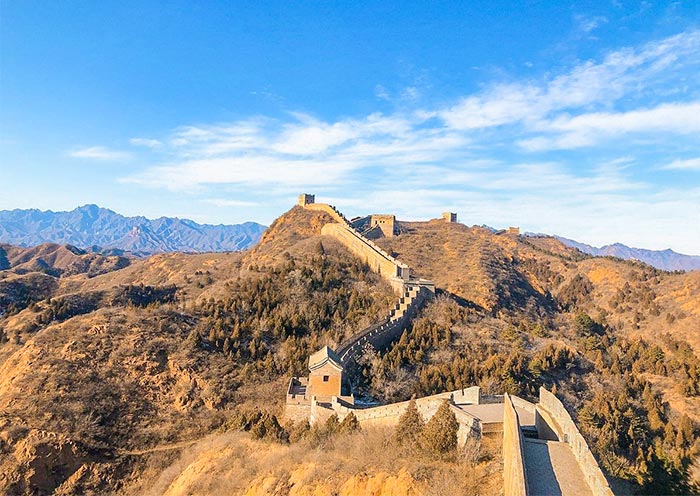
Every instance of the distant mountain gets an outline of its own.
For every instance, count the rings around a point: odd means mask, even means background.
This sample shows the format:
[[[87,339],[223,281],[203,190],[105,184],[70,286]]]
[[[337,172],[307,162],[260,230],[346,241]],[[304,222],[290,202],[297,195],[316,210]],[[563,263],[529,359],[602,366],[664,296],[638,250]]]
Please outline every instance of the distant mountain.
[[[248,248],[256,243],[266,228],[252,221],[236,225],[213,225],[201,224],[185,219],[163,217],[151,220],[144,217],[125,217],[110,210],[93,205],[86,205],[67,212],[40,211],[36,209],[0,211],[0,243],[22,246],[34,246],[46,243],[68,244],[83,248],[99,247],[103,249],[123,250],[139,254],[149,254],[161,252],[176,252],[234,251]]]
[[[652,250],[636,248],[632,248],[622,244],[616,243],[598,248],[590,245],[562,237],[556,236],[554,237],[568,246],[576,248],[585,253],[595,256],[612,256],[629,260],[638,260],[648,264],[659,269],[672,271],[677,270],[688,271],[700,269],[700,256],[696,256],[681,254],[677,253],[670,249],[664,250]]]

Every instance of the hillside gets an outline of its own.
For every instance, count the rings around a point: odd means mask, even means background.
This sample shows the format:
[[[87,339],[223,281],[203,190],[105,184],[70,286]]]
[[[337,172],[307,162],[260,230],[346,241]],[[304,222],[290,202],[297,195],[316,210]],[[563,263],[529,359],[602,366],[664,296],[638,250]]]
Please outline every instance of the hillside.
[[[275,221],[255,248],[246,252],[193,254],[169,253],[109,265],[109,257],[54,245],[28,250],[5,247],[5,269],[0,272],[0,294],[13,301],[0,312],[0,475],[0,492],[24,494],[98,494],[110,491],[156,494],[216,494],[225,489],[237,494],[271,491],[323,492],[328,481],[357,495],[371,485],[389,493],[414,488],[417,494],[478,493],[481,486],[500,492],[500,455],[497,443],[461,462],[417,459],[374,444],[362,433],[349,434],[359,451],[346,451],[342,435],[319,441],[296,426],[274,427],[294,440],[290,443],[252,440],[242,429],[241,415],[280,415],[288,377],[305,372],[308,355],[324,344],[334,345],[386,315],[396,298],[388,285],[334,239],[319,234],[329,215],[295,207]],[[586,256],[551,238],[529,238],[496,233],[480,228],[434,221],[401,223],[398,236],[375,241],[438,286],[439,297],[424,310],[408,332],[385,353],[367,360],[355,384],[356,392],[389,402],[474,385],[491,394],[512,393],[529,399],[540,385],[554,386],[576,415],[596,454],[610,454],[600,465],[618,480],[646,493],[670,481],[686,489],[690,460],[697,459],[700,412],[700,336],[700,273],[666,273],[639,263]],[[84,256],[105,273],[72,270]],[[58,272],[40,270],[39,257]]]
[[[0,492],[45,494],[59,487],[58,492],[103,491],[118,487],[148,460],[121,453],[203,436],[222,424],[234,413],[232,408],[247,404],[279,405],[283,396],[277,396],[289,374],[303,369],[306,357],[331,330],[336,341],[388,312],[392,292],[376,277],[328,241],[322,250],[316,239],[311,253],[292,261],[288,255],[272,256],[268,265],[252,264],[251,254],[164,254],[133,261],[129,266],[89,278],[86,273],[63,276],[32,272],[19,276],[10,270],[2,271],[3,282],[17,281],[25,296],[0,316],[0,473],[11,475],[0,480]],[[235,326],[236,340],[219,337],[223,330],[229,331]],[[291,327],[276,327],[287,320],[292,315]],[[229,305],[248,310],[230,313]],[[211,319],[215,314],[227,320],[216,323]],[[284,303],[280,299],[284,293],[294,296]],[[166,464],[171,453],[165,452],[162,459]],[[294,252],[294,244],[284,245]]]
[[[700,354],[700,335],[697,331],[697,324],[700,320],[700,272],[679,274],[660,271],[642,263],[586,256],[552,238],[533,238],[494,233],[482,228],[432,221],[417,223],[402,223],[402,233],[398,236],[380,240],[379,244],[415,268],[419,276],[433,279],[438,287],[495,314],[514,310],[534,319],[571,306],[584,310],[597,318],[602,316],[619,331],[631,336],[653,338],[666,330],[692,344],[696,352]]]
[[[236,225],[214,225],[201,224],[185,219],[163,217],[151,220],[144,217],[125,217],[110,210],[93,205],[85,205],[68,212],[56,212],[35,210],[10,210],[0,211],[0,243],[29,247],[45,243],[69,244],[82,248],[116,249],[141,254],[150,254],[164,252],[183,252],[234,251],[248,248],[257,242],[266,227],[253,222]]]

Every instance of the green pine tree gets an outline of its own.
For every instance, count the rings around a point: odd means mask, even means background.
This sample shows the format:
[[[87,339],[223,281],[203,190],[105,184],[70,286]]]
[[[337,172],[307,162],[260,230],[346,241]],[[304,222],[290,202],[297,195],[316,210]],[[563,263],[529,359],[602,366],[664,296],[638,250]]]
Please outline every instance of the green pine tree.
[[[450,407],[449,401],[445,400],[425,426],[421,438],[421,444],[424,450],[432,456],[449,458],[456,452],[457,444],[457,434],[459,426],[455,416]]]
[[[398,445],[413,447],[417,446],[420,437],[424,429],[425,424],[417,408],[415,399],[411,399],[406,409],[399,419],[398,423],[395,428],[394,438]]]
[[[359,422],[353,412],[350,412],[342,421],[339,426],[339,432],[346,433],[352,432],[360,430],[360,426]]]

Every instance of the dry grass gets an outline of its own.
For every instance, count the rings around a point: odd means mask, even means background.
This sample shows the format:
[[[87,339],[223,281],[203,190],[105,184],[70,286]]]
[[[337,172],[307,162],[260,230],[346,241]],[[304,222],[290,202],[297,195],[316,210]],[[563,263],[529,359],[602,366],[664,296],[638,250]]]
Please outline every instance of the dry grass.
[[[181,457],[158,475],[152,483],[141,480],[130,489],[150,495],[219,494],[378,494],[407,494],[440,496],[494,494],[501,492],[501,470],[496,459],[500,459],[500,445],[488,439],[478,460],[464,458],[454,463],[434,461],[404,455],[391,444],[392,430],[374,429],[352,434],[335,436],[323,445],[314,448],[306,441],[286,446],[250,440],[246,434],[238,432],[209,437],[183,453]]]

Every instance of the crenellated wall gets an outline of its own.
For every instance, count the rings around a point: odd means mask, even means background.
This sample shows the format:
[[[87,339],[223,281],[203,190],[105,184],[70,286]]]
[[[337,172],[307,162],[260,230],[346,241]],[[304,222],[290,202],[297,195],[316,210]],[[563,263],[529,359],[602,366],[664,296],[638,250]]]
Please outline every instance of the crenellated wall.
[[[406,292],[394,309],[389,319],[379,324],[374,325],[354,335],[339,346],[337,352],[344,367],[352,363],[357,363],[357,359],[362,353],[366,345],[370,344],[375,350],[382,350],[394,340],[399,338],[414,317],[426,299],[432,297],[432,293],[428,289],[417,286],[408,286]]]
[[[338,211],[335,207],[327,204],[319,203],[307,203],[302,205],[304,208],[312,210],[321,211],[327,213],[333,217],[338,223],[350,225],[348,221],[343,214]]]
[[[340,223],[336,224],[330,223],[322,227],[322,234],[334,237],[342,243],[354,254],[366,263],[374,271],[378,273],[394,285],[397,281],[401,283],[408,280],[410,276],[410,269],[404,264],[392,257],[374,243],[368,239],[363,237],[360,233],[345,223]]]
[[[504,467],[503,471],[504,479],[504,496],[526,496],[528,493],[528,488],[524,462],[524,443],[519,420],[514,404],[509,395],[505,393],[504,398],[503,443],[502,451]]]
[[[351,412],[355,415],[362,427],[392,427],[396,425],[408,406],[409,401],[367,408],[356,408],[335,399],[330,403],[320,403],[312,399],[310,410],[306,411],[311,424],[322,422],[335,413],[341,421]],[[480,439],[481,433],[481,424],[479,419],[455,406],[461,404],[478,404],[480,393],[480,388],[476,386],[465,389],[442,393],[427,397],[416,399],[416,408],[425,421],[430,419],[445,400],[449,401],[459,424],[458,439],[460,446],[464,444],[469,437]]]
[[[605,496],[614,496],[608,482],[583,437],[560,400],[542,386],[540,390],[539,402],[536,406],[536,425],[539,433],[541,428],[544,432],[540,433],[540,437],[555,434],[559,441],[563,441],[569,445],[576,459],[593,494]]]

